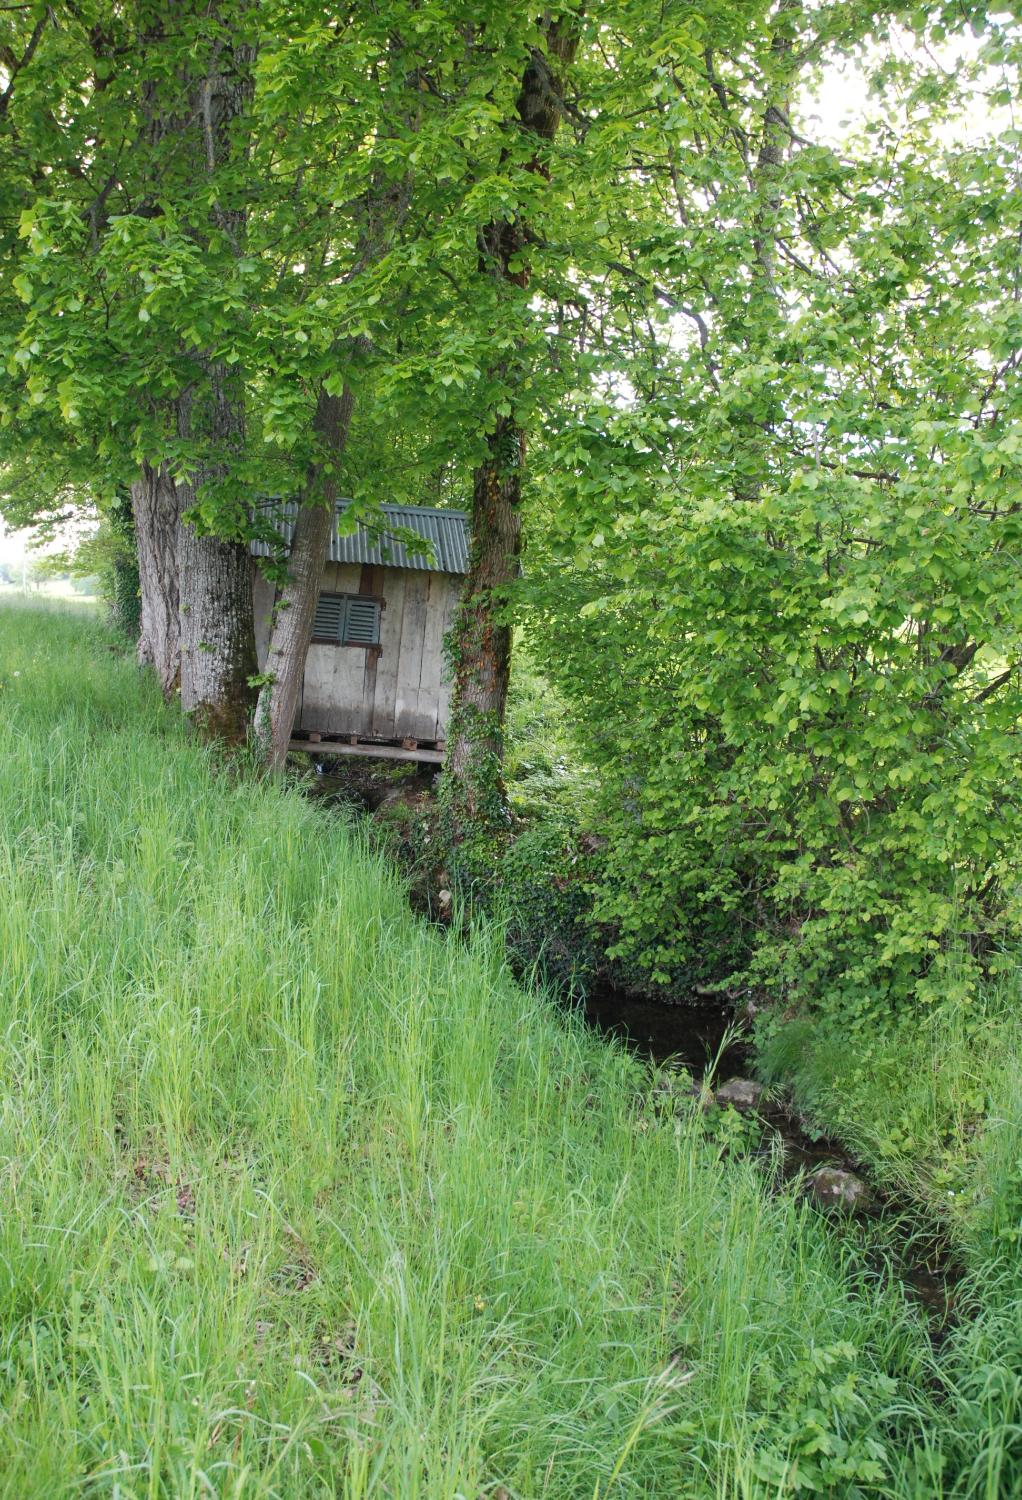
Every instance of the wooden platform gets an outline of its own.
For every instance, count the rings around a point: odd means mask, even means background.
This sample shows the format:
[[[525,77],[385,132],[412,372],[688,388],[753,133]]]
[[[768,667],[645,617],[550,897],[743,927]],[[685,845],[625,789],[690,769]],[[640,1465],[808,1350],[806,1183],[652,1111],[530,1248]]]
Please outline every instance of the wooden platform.
[[[360,743],[354,745],[347,741],[291,739],[288,750],[302,752],[316,757],[341,755],[442,764],[445,754],[437,749],[418,748],[410,750],[397,746]]]

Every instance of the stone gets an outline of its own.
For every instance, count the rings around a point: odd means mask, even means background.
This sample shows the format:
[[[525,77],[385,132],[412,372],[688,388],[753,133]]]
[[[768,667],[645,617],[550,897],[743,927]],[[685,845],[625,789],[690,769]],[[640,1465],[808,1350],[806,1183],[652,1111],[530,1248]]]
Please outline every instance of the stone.
[[[750,1079],[735,1077],[725,1082],[715,1093],[715,1101],[720,1108],[732,1107],[740,1112],[754,1111],[759,1107],[765,1093],[764,1086]]]
[[[751,995],[746,998],[736,1007],[735,1014],[736,1020],[746,1025],[752,1025],[758,1017],[764,1014],[769,1008],[764,999]]]
[[[855,1174],[847,1169],[835,1167],[821,1167],[816,1169],[807,1177],[804,1191],[818,1206],[853,1213],[866,1213],[871,1206],[872,1196],[866,1183]]]

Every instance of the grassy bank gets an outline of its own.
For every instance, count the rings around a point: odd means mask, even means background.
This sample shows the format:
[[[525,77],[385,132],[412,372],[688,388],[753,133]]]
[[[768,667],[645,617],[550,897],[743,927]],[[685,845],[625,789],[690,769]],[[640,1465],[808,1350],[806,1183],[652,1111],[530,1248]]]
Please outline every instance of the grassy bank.
[[[828,993],[812,996],[802,1015],[767,1013],[756,1030],[756,1063],[763,1078],[793,1100],[797,1110],[823,1134],[837,1139],[869,1169],[871,1180],[948,1234],[958,1254],[979,1270],[1009,1255],[1022,1236],[1022,970],[1001,954],[1003,977],[980,987],[953,973],[932,1004],[871,1013]],[[585,960],[611,982],[642,983],[642,974],[615,975],[602,950],[613,936],[594,929],[584,878],[600,878],[599,861],[590,862],[580,878],[574,860],[597,816],[591,802],[595,774],[581,763],[566,706],[530,662],[524,641],[509,716],[509,791],[522,825],[507,862],[510,876],[519,878],[509,895],[510,928],[528,926],[527,956],[547,960],[542,942],[566,957],[553,974],[564,983],[588,974],[571,972],[569,960]],[[680,986],[674,997],[683,1006],[690,997],[690,987]]]
[[[1022,1233],[1022,1018],[1017,981],[1003,981],[970,998],[952,997],[925,1013],[910,1012],[864,1029],[840,1014],[798,1018],[765,1030],[758,1059],[761,1073],[790,1092],[799,1108],[824,1130],[839,1137],[884,1187],[919,1204],[932,1219],[943,1224],[959,1250],[973,1266],[981,1267],[1013,1253]]]
[[[5,1205],[0,1226],[0,1494],[25,1500],[70,1496],[167,1497],[556,1497],[995,1496],[1018,1493],[1020,1469],[1007,1332],[1019,1304],[1001,1289],[995,1311],[933,1353],[923,1322],[881,1263],[810,1213],[789,1189],[775,1194],[754,1162],[724,1155],[688,1106],[666,1107],[637,1063],[510,979],[485,932],[466,946],[414,921],[399,883],[353,828],[289,791],[216,766],[91,619],[10,607],[0,610],[0,1161]]]

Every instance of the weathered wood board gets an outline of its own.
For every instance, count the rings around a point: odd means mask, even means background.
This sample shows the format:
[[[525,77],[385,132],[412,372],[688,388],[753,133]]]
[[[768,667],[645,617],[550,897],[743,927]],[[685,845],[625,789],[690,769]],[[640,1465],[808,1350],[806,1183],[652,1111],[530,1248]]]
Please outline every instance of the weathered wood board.
[[[275,585],[266,579],[253,561],[253,600],[257,664],[260,672],[264,670],[272,625],[272,610],[275,597]]]
[[[381,651],[377,661],[372,726],[371,734],[375,737],[385,739],[398,738],[395,728],[395,704],[401,659],[400,650],[407,571],[393,569],[384,571],[382,592],[384,601],[381,619]]]
[[[302,713],[299,723],[304,727],[327,732],[361,733],[364,662],[364,650],[312,642],[306,661]],[[357,593],[360,569],[356,564],[328,564],[324,571],[321,591],[333,593]],[[353,728],[348,727],[353,718],[356,722]]]
[[[442,764],[443,754],[440,750],[427,748],[406,749],[389,745],[381,745],[361,743],[356,745],[325,739],[316,742],[294,739],[289,744],[289,750],[309,754],[313,759],[323,756],[356,756],[373,759],[382,759],[425,764]]]
[[[396,738],[417,737],[415,725],[418,714],[418,699],[423,649],[428,615],[429,574],[424,572],[409,572],[406,576],[398,677],[395,696],[394,717]]]

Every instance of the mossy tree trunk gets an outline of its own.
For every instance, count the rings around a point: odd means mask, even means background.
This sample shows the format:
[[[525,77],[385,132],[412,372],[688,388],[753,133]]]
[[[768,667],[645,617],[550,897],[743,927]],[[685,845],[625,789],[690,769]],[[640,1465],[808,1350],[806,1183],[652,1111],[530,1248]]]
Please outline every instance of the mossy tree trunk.
[[[473,476],[470,561],[461,602],[447,643],[454,677],[443,795],[450,840],[463,843],[472,832],[494,833],[506,824],[507,812],[503,777],[504,725],[512,652],[512,626],[508,613],[509,590],[518,576],[521,545],[522,474],[527,436],[514,416],[495,414],[487,440],[487,455]],[[516,107],[518,127],[541,142],[553,141],[564,111],[558,69],[571,63],[578,45],[578,22],[572,17],[548,25],[545,48],[534,48],[526,67]],[[528,232],[520,218],[489,222],[479,233],[479,273],[526,292],[530,271],[520,263]],[[490,372],[503,385],[527,373],[513,357]],[[547,176],[548,169],[537,153],[528,169]]]
[[[197,535],[193,527],[182,522],[178,539],[181,574],[181,704],[201,734],[233,745],[245,742],[254,692],[250,682],[256,670],[252,576],[252,562],[245,543],[226,541],[213,535]]]
[[[106,516],[116,551],[112,558],[107,600],[112,623],[125,638],[137,646],[140,638],[140,578],[138,560],[138,550],[130,487],[126,486],[120,489]]]
[[[256,693],[251,681],[256,671],[252,561],[246,541],[203,531],[185,517],[198,509],[204,487],[224,485],[229,479],[232,458],[241,456],[245,433],[243,396],[238,375],[211,361],[206,371],[198,428],[213,457],[199,465],[197,473],[177,480],[181,519],[178,533],[181,639],[181,705],[201,734],[233,744],[245,741]],[[181,408],[182,434],[189,434],[194,407],[187,401]]]
[[[472,533],[469,570],[452,633],[454,688],[446,765],[447,795],[464,824],[500,825],[506,818],[506,804],[502,774],[504,724],[512,649],[511,625],[503,608],[508,586],[518,575],[521,534],[521,465],[524,454],[524,435],[512,418],[499,419],[488,439],[488,457],[473,474]]]

